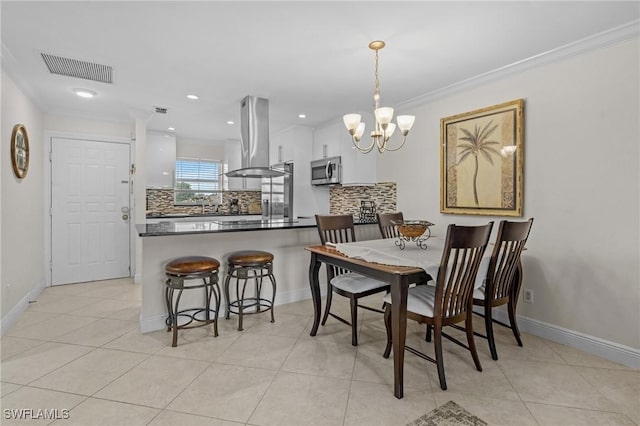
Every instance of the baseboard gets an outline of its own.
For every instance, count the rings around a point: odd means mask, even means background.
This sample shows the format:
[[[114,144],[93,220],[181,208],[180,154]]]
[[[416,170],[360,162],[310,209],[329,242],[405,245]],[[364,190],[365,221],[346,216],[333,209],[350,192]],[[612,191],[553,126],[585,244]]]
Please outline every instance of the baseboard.
[[[518,326],[521,332],[525,332],[540,337],[595,355],[626,366],[631,368],[640,369],[640,350],[585,334],[530,318],[521,316],[517,316]],[[495,319],[507,323],[509,322],[507,312],[495,309],[493,315]]]
[[[141,313],[139,322],[140,324],[140,330],[142,333],[146,333],[150,332],[164,329],[166,326],[165,319],[166,321],[166,315],[157,315],[149,317],[143,317]]]
[[[18,302],[14,306],[0,321],[0,335],[4,335],[22,315],[29,305],[30,301],[36,300],[39,294],[43,291],[45,287],[44,283],[39,283],[41,284],[37,285]]]
[[[134,283],[137,284],[142,284],[142,274],[140,274],[136,273],[135,275],[134,273]]]

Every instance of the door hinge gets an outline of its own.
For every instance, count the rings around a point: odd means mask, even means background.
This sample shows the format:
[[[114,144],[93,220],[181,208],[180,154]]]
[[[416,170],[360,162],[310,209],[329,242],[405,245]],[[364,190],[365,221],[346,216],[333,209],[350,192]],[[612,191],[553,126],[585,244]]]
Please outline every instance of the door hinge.
[[[49,263],[49,269],[51,273],[53,268],[53,263],[51,260]]]
[[[52,162],[52,151],[50,151],[49,154],[49,161]]]
[[[133,175],[135,174],[136,169],[135,164],[131,164],[130,170],[130,174]]]

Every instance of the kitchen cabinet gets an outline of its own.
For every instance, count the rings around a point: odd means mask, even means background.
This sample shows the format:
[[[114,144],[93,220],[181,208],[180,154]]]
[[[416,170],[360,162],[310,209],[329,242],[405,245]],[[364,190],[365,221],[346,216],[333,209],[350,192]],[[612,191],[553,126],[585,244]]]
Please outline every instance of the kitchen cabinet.
[[[175,135],[162,133],[148,132],[146,136],[146,150],[145,159],[146,163],[145,167],[146,173],[146,186],[154,188],[173,188],[176,156],[176,140]]]
[[[240,169],[242,167],[241,162],[241,141],[237,140],[230,140],[225,142],[225,172],[228,171]],[[261,190],[261,178],[227,178],[225,175],[224,179],[225,183],[224,188],[226,190]]]
[[[367,154],[363,154],[354,147],[350,135],[343,125],[342,120],[337,120],[318,128],[314,129],[313,151],[314,155],[313,159],[320,159],[325,157],[340,156],[342,164],[342,185],[374,185],[377,181],[377,175],[376,171],[377,163],[377,152],[375,149],[371,152]],[[372,120],[367,120],[367,116],[362,116],[366,121],[367,131],[366,129],[362,139],[368,144],[368,134],[372,124]]]

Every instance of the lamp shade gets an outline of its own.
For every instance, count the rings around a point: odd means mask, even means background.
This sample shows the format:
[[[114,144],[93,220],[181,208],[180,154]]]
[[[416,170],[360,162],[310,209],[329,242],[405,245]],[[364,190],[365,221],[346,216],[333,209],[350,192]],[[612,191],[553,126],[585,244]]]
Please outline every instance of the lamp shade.
[[[385,133],[385,139],[386,139],[390,138],[393,134],[396,128],[396,124],[392,123],[389,123],[384,133]]]
[[[348,131],[354,131],[358,126],[361,120],[361,115],[359,114],[347,114],[343,116],[343,118],[344,124]]]
[[[415,120],[415,116],[409,115],[402,115],[397,117],[397,123],[400,130],[404,132],[406,131],[407,132],[411,129],[413,125]]]
[[[357,139],[355,140],[360,140],[364,132],[365,128],[365,124],[364,122],[360,122],[357,127],[356,130],[354,137]]]
[[[375,110],[375,116],[376,120],[380,125],[384,125],[390,123],[393,117],[394,112],[393,108],[387,107],[380,107]]]

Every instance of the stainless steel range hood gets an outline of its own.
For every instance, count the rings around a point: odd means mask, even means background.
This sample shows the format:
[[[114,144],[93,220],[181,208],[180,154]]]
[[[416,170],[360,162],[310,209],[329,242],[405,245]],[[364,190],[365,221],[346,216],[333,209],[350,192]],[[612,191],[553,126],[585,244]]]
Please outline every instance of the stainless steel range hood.
[[[274,170],[269,167],[269,100],[253,96],[246,96],[241,102],[241,162],[242,168],[227,172],[226,177],[247,177],[252,178],[275,177],[283,176],[284,173],[280,170]]]

